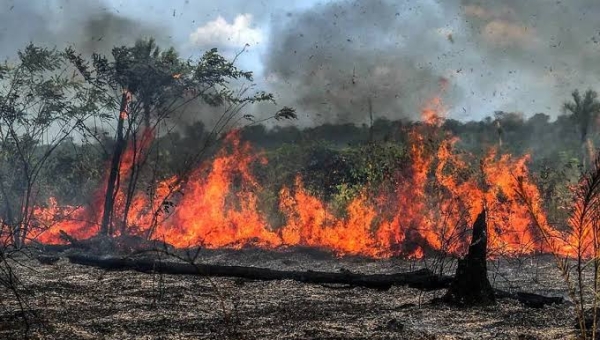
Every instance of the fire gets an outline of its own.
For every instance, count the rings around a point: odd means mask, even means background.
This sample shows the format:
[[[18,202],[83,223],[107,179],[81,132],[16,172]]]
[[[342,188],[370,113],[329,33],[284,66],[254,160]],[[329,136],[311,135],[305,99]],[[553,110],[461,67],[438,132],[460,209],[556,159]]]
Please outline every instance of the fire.
[[[390,249],[380,242],[371,231],[374,220],[377,214],[372,206],[368,205],[364,197],[360,197],[352,201],[347,208],[348,216],[344,219],[337,218],[328,212],[327,205],[317,198],[307,193],[304,188],[301,179],[297,178],[293,194],[289,189],[283,189],[280,195],[281,200],[280,207],[287,219],[287,224],[281,229],[281,237],[285,245],[297,245],[326,248],[334,250],[339,254],[357,254],[375,257],[382,257],[391,255]],[[388,233],[383,230],[377,230],[384,243]]]
[[[335,215],[328,203],[311,194],[305,189],[302,178],[297,177],[294,185],[280,190],[278,208],[286,219],[282,226],[272,226],[259,207],[258,193],[263,189],[251,169],[257,163],[265,165],[267,160],[239,138],[239,131],[230,133],[222,150],[211,162],[201,165],[183,182],[174,177],[160,182],[154,194],[138,193],[132,198],[126,220],[123,215],[126,195],[123,184],[116,198],[115,221],[126,221],[121,232],[163,241],[177,247],[202,246],[208,248],[238,248],[248,246],[267,248],[302,246],[328,249],[339,255],[359,255],[377,258],[394,256],[421,257],[432,250],[452,254],[461,254],[467,249],[469,228],[483,207],[488,208],[489,247],[492,254],[518,255],[540,251],[555,251],[568,254],[573,250],[557,242],[548,245],[536,229],[530,213],[516,191],[517,186],[525,187],[534,200],[541,196],[530,178],[527,167],[530,156],[516,158],[491,148],[480,162],[475,155],[457,152],[458,138],[446,135],[441,128],[443,109],[441,100],[436,98],[427,104],[422,114],[425,123],[409,132],[411,166],[407,174],[398,174],[397,187],[375,196],[361,193],[350,202],[343,217]],[[60,230],[76,238],[92,237],[98,233],[104,189],[98,188],[92,207],[60,208],[53,200],[46,208],[36,207],[36,218],[50,226],[37,240],[46,243],[61,243]],[[123,157],[120,176],[126,178],[152,139],[146,135],[136,147],[130,146]],[[542,207],[537,206],[542,226],[551,233],[558,234],[546,223]],[[165,201],[174,201],[174,210],[166,213],[162,210]]]
[[[213,161],[211,171],[206,175],[202,168],[193,173],[177,209],[172,217],[158,228],[157,234],[158,238],[176,246],[183,247],[193,245],[200,245],[211,248],[223,247],[227,246],[237,248],[247,244],[253,244],[264,247],[280,245],[281,241],[277,234],[267,228],[267,223],[257,208],[257,198],[253,191],[260,190],[260,186],[249,170],[254,161],[265,162],[264,158],[253,155],[249,144],[240,142],[237,134],[233,133],[226,138],[233,148],[233,152],[229,153],[224,151]],[[242,188],[234,193],[232,182],[236,175],[242,178]]]
[[[57,205],[56,200],[51,199],[47,207],[35,207],[34,215],[39,223],[45,226],[51,226],[36,238],[40,243],[59,244],[64,242],[61,236],[62,231],[77,239],[82,239],[92,237],[98,233],[104,204],[106,185],[109,174],[108,169],[104,177],[103,184],[92,195],[92,205],[84,207],[61,207]],[[138,141],[130,144],[122,157],[118,177],[124,181],[129,175],[133,166],[139,163],[152,140],[152,135],[149,131],[142,133]],[[135,218],[139,211],[135,207],[144,206],[148,203],[146,199],[138,195],[133,198],[132,206],[128,215],[130,221],[136,221],[132,225],[139,223],[139,219]],[[115,198],[115,209],[117,213],[124,210],[126,191],[122,187]]]

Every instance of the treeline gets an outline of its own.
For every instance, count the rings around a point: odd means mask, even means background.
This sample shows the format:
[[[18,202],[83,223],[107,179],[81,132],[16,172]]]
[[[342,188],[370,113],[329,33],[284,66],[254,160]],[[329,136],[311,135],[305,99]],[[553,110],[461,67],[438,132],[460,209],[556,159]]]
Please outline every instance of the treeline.
[[[538,113],[527,119],[519,113],[496,112],[494,117],[487,117],[483,120],[463,122],[452,119],[446,119],[440,128],[460,138],[458,146],[472,152],[479,152],[492,146],[502,147],[502,151],[517,155],[531,153],[536,161],[556,159],[560,153],[577,153],[580,142],[576,124],[569,115],[561,115],[553,121],[548,114]],[[328,124],[302,129],[295,126],[276,127],[272,129],[268,129],[261,125],[247,127],[243,129],[243,137],[258,147],[269,149],[276,148],[284,144],[308,144],[316,142],[326,142],[337,148],[352,147],[368,143],[393,142],[402,144],[407,142],[407,133],[413,126],[423,124],[400,120],[376,119],[372,125],[338,124]]]
[[[368,183],[375,187],[398,172],[406,171],[410,165],[409,145],[410,141],[409,132],[424,123],[398,120],[376,119],[372,125],[328,124],[303,129],[295,126],[280,126],[269,129],[262,125],[250,125],[241,129],[241,139],[250,142],[256,152],[264,151],[268,162],[268,166],[257,166],[255,172],[258,178],[276,194],[280,187],[292,184],[297,175],[301,175],[308,189],[328,200],[341,195],[348,199]],[[460,138],[455,145],[456,149],[481,157],[492,147],[515,156],[531,154],[530,170],[541,180],[548,180],[556,176],[563,180],[576,175],[580,166],[579,153],[580,138],[574,121],[567,115],[562,115],[553,121],[547,114],[537,114],[529,118],[513,113],[497,112],[494,116],[478,121],[462,122],[448,118],[439,128],[438,133]],[[102,151],[111,149],[112,139],[107,137],[101,146],[97,143],[77,143],[68,139],[57,149],[50,164],[51,173],[56,173],[47,195],[56,197],[64,204],[85,204],[92,189],[96,187],[106,170],[109,154]],[[201,121],[161,136],[156,143],[149,159],[161,179],[178,173],[186,162],[186,155],[192,154],[205,143],[209,130]],[[220,147],[216,145],[205,154],[205,159],[210,159]]]

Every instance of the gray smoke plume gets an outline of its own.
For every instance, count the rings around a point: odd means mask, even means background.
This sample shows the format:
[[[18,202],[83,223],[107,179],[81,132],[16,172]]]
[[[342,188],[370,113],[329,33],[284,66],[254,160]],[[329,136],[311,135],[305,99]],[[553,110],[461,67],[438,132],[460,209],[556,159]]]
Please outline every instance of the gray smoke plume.
[[[390,1],[344,1],[320,5],[302,13],[292,15],[281,25],[274,24],[270,48],[266,58],[267,78],[274,83],[280,98],[291,99],[291,104],[310,114],[313,122],[367,122],[370,102],[375,117],[403,118],[416,118],[425,102],[440,94],[440,81],[444,74],[437,71],[423,57],[428,53],[444,49],[450,42],[429,30],[441,17],[437,15],[422,15],[416,11],[410,15],[412,8],[407,4],[399,5]],[[444,97],[456,97],[460,91],[450,86]]]
[[[259,86],[277,95],[278,106],[258,105],[253,112],[259,117],[267,116],[283,105],[296,106],[304,124],[312,125],[327,122],[368,123],[370,102],[374,117],[417,118],[424,103],[440,93],[439,80],[448,79],[448,89],[442,96],[452,118],[480,119],[498,110],[523,112],[527,117],[542,111],[554,117],[560,113],[560,107],[574,89],[598,86],[600,45],[599,0],[548,0],[422,0],[404,1],[382,0],[336,0],[309,7],[299,0],[287,2],[268,0],[254,2],[235,0],[216,2],[173,0],[172,11],[165,13],[161,23],[170,22],[179,34],[175,47],[184,52],[184,56],[215,46],[187,46],[187,52],[181,42],[202,23],[223,15],[230,22],[237,14],[253,14],[256,27],[264,29],[269,18],[268,47],[263,57],[264,71],[255,77]],[[108,53],[114,45],[130,44],[139,37],[155,36],[161,46],[170,46],[175,42],[168,37],[168,29],[156,19],[140,21],[131,19],[130,13],[119,13],[102,2],[67,0],[30,1],[0,0],[0,59],[12,56],[29,42],[61,47],[73,45],[84,54],[94,51]]]
[[[562,102],[569,99],[570,91],[598,86],[600,41],[600,25],[596,19],[600,13],[600,2],[593,0],[555,1],[434,0],[401,2],[381,0],[369,1],[341,1],[316,5],[310,10],[274,18],[269,51],[266,56],[266,74],[280,98],[310,113],[315,122],[319,122],[314,115],[323,114],[321,121],[342,121],[365,122],[368,99],[372,98],[374,114],[391,118],[416,117],[425,100],[436,94],[439,77],[448,79],[450,86],[444,98],[453,118],[466,119],[480,119],[498,110],[524,112],[527,117],[541,111],[555,117],[559,114]]]
[[[153,36],[161,43],[168,42],[165,34],[166,29],[157,24],[137,21],[110,11],[102,1],[93,2],[89,1],[61,0],[43,1],[0,0],[0,57],[5,58],[14,57],[17,50],[21,49],[30,42],[39,45],[62,48],[72,44],[78,52],[87,55],[93,52],[110,53],[112,47],[133,43],[136,39]]]
[[[569,99],[569,93],[576,88],[597,87],[599,71],[598,57],[600,50],[600,26],[597,18],[600,13],[600,2],[592,0],[556,1],[533,0],[525,1],[462,0],[459,9],[465,21],[465,38],[470,39],[482,63],[482,69],[488,76],[476,83],[498,95],[502,93],[503,97],[498,104],[517,110],[524,111],[528,116],[538,112],[545,112],[554,116],[559,113],[562,101]]]

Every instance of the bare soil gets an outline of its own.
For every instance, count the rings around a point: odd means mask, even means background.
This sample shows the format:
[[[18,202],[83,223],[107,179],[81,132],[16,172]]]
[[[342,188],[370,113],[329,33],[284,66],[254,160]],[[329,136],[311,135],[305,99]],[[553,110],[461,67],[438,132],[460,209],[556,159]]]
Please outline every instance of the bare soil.
[[[135,272],[112,272],[71,264],[64,258],[51,265],[43,265],[33,258],[20,259],[25,266],[15,267],[22,281],[28,306],[35,315],[26,334],[20,311],[7,293],[1,290],[0,339],[20,339],[26,336],[35,339],[566,339],[573,338],[574,308],[571,303],[537,309],[528,308],[513,300],[500,300],[494,307],[466,309],[431,303],[432,299],[442,296],[443,291],[426,293],[403,287],[395,287],[387,291],[337,286],[310,285],[287,280],[270,282],[248,281],[232,278],[210,278],[195,276],[154,275]],[[280,252],[256,250],[209,250],[201,252],[200,261],[206,263],[253,266],[287,270],[314,270],[333,271],[346,270],[365,273],[392,273],[433,266],[433,260],[376,260],[360,258],[338,258],[322,252],[301,250]],[[550,256],[490,261],[489,277],[495,287],[510,290],[521,290],[555,296],[566,296],[565,286]],[[451,274],[455,268],[449,267],[445,271]]]

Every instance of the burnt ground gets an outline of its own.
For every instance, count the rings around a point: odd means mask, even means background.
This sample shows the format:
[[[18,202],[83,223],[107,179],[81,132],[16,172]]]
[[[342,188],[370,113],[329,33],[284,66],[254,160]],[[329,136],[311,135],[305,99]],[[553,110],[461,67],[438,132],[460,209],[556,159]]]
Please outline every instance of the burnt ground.
[[[569,303],[536,309],[526,307],[513,300],[502,300],[494,307],[465,309],[430,303],[432,299],[441,296],[444,291],[423,293],[414,289],[395,287],[387,291],[306,284],[286,280],[269,282],[249,281],[232,278],[214,278],[149,274],[130,271],[114,272],[72,264],[63,258],[53,265],[43,265],[33,259],[20,259],[27,266],[16,267],[27,291],[27,303],[36,316],[32,318],[28,336],[35,339],[558,339],[573,338],[573,305]],[[375,260],[360,258],[336,258],[324,253],[302,250],[283,252],[252,250],[202,251],[201,262],[228,265],[244,265],[286,270],[312,270],[333,271],[346,270],[365,273],[389,273],[405,271],[432,265],[432,261],[391,259]],[[532,258],[506,259],[490,262],[489,276],[495,287],[528,291],[557,296],[566,296],[564,285],[551,257],[541,256]],[[23,324],[15,307],[5,305],[0,311],[0,339],[23,338]],[[3,291],[2,302],[10,301]]]

